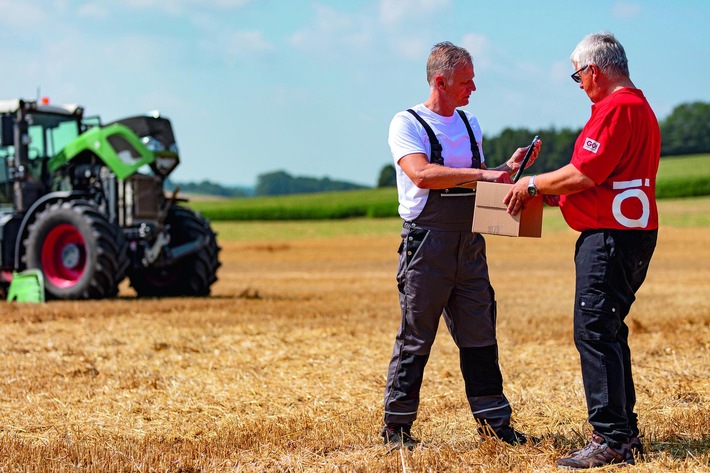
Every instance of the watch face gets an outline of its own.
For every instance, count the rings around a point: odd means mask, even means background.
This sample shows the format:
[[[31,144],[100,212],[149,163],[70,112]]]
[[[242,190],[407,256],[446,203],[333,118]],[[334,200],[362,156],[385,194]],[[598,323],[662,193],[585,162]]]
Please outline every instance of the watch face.
[[[532,196],[536,196],[538,192],[538,190],[534,187],[528,187],[528,193]]]

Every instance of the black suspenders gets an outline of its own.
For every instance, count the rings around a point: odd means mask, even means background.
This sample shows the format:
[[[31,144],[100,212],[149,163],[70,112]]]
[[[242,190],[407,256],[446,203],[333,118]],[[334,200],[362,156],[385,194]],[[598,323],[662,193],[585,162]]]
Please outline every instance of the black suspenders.
[[[472,154],[472,168],[480,168],[481,166],[480,152],[473,131],[467,118],[463,110],[457,110],[465,125],[470,138],[470,142]]]
[[[433,130],[425,120],[412,109],[407,109],[407,111],[415,117],[424,128],[429,138],[431,147],[430,154],[430,162],[434,164],[444,165],[444,161],[442,155],[442,147]],[[481,164],[480,154],[475,136],[468,120],[465,114],[462,110],[457,109],[458,113],[464,122],[470,139],[471,150],[472,154],[471,165],[472,168],[480,168]]]

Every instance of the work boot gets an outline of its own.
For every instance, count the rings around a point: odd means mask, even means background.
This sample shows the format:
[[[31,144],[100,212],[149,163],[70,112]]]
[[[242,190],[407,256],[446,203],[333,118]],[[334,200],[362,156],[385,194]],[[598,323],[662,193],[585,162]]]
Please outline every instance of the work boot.
[[[419,443],[419,440],[412,438],[410,432],[411,426],[404,424],[389,424],[384,427],[381,433],[385,444],[392,450],[398,450],[403,448],[411,450]]]
[[[478,427],[478,432],[484,441],[488,438],[498,439],[501,441],[513,446],[522,445],[526,444],[528,440],[526,435],[517,431],[512,426],[507,426],[501,427],[496,430],[487,425],[484,427]]]
[[[562,469],[575,470],[601,467],[613,464],[626,464],[631,465],[635,464],[634,457],[629,443],[623,444],[618,448],[613,448],[609,446],[604,438],[593,432],[592,439],[588,445],[581,449],[570,452],[567,456],[562,458],[557,461],[557,466]]]

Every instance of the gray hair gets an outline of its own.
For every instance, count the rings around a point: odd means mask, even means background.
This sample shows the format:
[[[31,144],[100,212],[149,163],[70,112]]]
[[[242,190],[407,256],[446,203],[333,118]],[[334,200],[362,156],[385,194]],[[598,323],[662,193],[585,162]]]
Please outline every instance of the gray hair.
[[[619,41],[610,32],[602,32],[589,35],[582,39],[571,54],[570,58],[573,63],[576,63],[578,68],[593,64],[602,69],[605,73],[611,77],[629,77],[628,61],[623,47]]]
[[[444,75],[450,82],[454,69],[458,66],[464,64],[472,64],[473,62],[471,55],[465,48],[456,46],[450,42],[446,41],[434,45],[429,56],[426,67],[427,75],[427,82],[431,85],[432,81],[437,74]]]

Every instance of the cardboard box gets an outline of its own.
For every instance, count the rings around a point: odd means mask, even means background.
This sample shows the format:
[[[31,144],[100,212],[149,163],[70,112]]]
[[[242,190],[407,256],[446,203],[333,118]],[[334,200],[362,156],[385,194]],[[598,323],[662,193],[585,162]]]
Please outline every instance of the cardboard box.
[[[512,184],[507,184],[484,182],[479,182],[477,188],[472,231],[479,233],[520,237],[541,237],[542,227],[542,220],[543,200],[541,196],[536,196],[527,203],[525,209],[514,217],[507,213],[507,206],[502,203]]]

